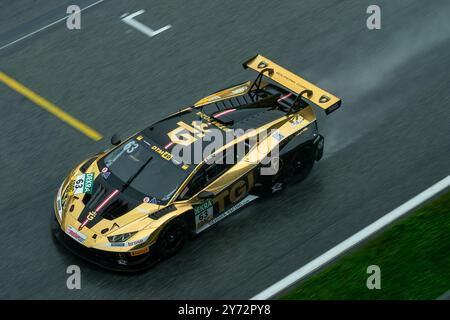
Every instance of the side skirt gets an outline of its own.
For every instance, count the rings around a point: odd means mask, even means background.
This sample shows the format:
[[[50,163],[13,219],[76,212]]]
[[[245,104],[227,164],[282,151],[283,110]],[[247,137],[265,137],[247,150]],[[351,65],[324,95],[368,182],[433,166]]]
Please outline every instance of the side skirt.
[[[210,221],[204,225],[199,229],[195,231],[196,235],[203,231],[220,221],[244,206],[249,203],[258,198],[260,198],[258,196],[249,194],[242,200],[227,210],[226,210],[221,214]]]

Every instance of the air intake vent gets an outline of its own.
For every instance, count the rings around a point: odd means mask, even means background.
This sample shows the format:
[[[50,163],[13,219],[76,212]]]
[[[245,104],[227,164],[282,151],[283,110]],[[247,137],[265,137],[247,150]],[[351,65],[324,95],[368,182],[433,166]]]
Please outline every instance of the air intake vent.
[[[156,220],[169,213],[177,209],[176,208],[174,205],[171,205],[158,211],[149,215],[149,217],[155,220]]]
[[[106,209],[105,208],[102,214],[102,217],[108,220],[113,220],[123,215],[128,212],[128,203],[125,201],[118,199],[114,200]]]
[[[96,205],[98,205],[102,198],[106,193],[106,188],[105,188],[100,184],[99,184],[97,189],[96,190],[93,194],[85,194],[82,201],[83,201],[84,205],[88,206],[93,209]]]
[[[89,167],[95,160],[97,158],[93,157],[88,160],[80,167],[80,171],[83,173],[87,172],[86,171]]]

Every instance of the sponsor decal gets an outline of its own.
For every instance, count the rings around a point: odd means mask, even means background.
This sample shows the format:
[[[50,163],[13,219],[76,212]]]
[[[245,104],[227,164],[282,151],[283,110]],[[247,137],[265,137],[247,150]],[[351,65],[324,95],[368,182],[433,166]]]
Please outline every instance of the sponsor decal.
[[[298,118],[294,119],[292,119],[291,124],[291,126],[295,127],[296,126],[300,124],[303,120],[303,118],[299,116]]]
[[[143,248],[139,250],[131,252],[131,256],[136,256],[144,254],[148,252],[149,252],[149,247],[144,247],[146,248]]]
[[[140,244],[141,244],[147,239],[145,238],[146,239],[142,238],[144,239],[133,240],[135,241],[130,241],[126,243],[128,247],[129,246],[134,246]]]
[[[142,140],[144,143],[150,147],[152,146],[152,144],[145,140]]]
[[[218,128],[226,132],[231,131],[231,129],[227,127],[223,124],[211,117],[201,111],[196,113],[198,115],[204,120],[212,124]]]
[[[140,141],[141,139],[142,141],[143,137],[144,136],[140,135],[136,137],[136,140]]]
[[[258,196],[253,195],[249,195],[246,197],[241,201],[215,218],[211,220],[198,229],[197,230],[196,232],[199,233],[223,219],[225,218],[239,209],[250,202],[258,198]]]
[[[101,172],[102,176],[105,180],[108,179],[111,173],[109,172],[107,167],[103,167],[105,168],[102,168]]]
[[[184,164],[182,167],[183,170],[187,170],[189,167],[189,165]]]
[[[152,146],[151,149],[160,155],[163,159],[168,160],[168,161],[172,159],[173,155],[170,152],[162,150],[162,149],[157,146]]]
[[[139,148],[139,144],[136,141],[132,140],[125,144],[125,145],[123,149],[124,150],[129,154],[133,153],[135,150]]]
[[[78,230],[81,231],[90,221],[94,220],[97,214],[97,212],[95,211],[91,211],[87,216],[87,217],[84,221],[80,226]]]
[[[208,97],[202,100],[201,102],[210,102],[215,101],[221,99],[221,96],[215,95]]]
[[[230,92],[233,94],[239,94],[245,92],[247,90],[247,86],[242,86],[244,87],[240,87],[235,89]]]
[[[87,174],[78,175],[75,180],[74,187],[74,194],[88,193],[90,194],[92,193],[94,178],[94,173],[85,173]]]
[[[211,132],[208,128],[208,124],[206,123],[195,120],[193,120],[190,125],[182,121],[177,122],[178,127],[167,133],[168,136],[173,143],[185,146],[188,146],[197,140],[203,138],[207,132]]]
[[[123,156],[125,152],[130,155],[140,148],[140,146],[136,140],[138,139],[134,140],[130,140],[121,147],[121,148],[114,151],[108,155],[107,155],[105,159],[105,163],[107,167],[111,167],[112,164],[118,159]]]
[[[214,210],[213,209],[213,200],[211,199],[207,199],[207,200],[198,205],[193,205],[194,211],[195,216],[196,228],[199,229],[207,223],[212,219],[213,219]]]
[[[66,234],[67,234],[72,238],[78,242],[83,244],[86,239],[88,237],[71,226],[69,225],[67,229],[66,230]]]
[[[209,199],[197,205],[193,205],[196,225],[196,232],[199,233],[233,212],[245,204],[257,198],[258,197],[248,194],[254,185],[254,173],[250,171],[248,175],[237,181],[215,196],[214,199]]]
[[[73,180],[71,181],[70,181],[67,187],[62,196],[60,201],[62,210],[65,210],[67,206],[69,198],[70,197],[73,195],[74,189],[74,180]]]
[[[272,137],[276,139],[278,141],[280,141],[284,139],[284,136],[280,133],[277,131],[273,134],[272,133]]]
[[[149,202],[153,204],[157,204],[158,202],[156,198],[154,196]]]
[[[213,202],[211,199],[207,199],[209,200],[204,201],[200,204],[199,205],[195,205],[193,206],[195,215],[196,215],[200,214],[213,206]]]
[[[116,247],[132,247],[143,243],[148,240],[148,236],[143,238],[131,241],[125,242],[115,242],[111,243],[103,244],[103,246]]]
[[[254,184],[254,176],[252,171],[246,177],[241,179],[237,181],[228,188],[227,188],[216,196],[215,200],[218,206],[218,212],[220,213],[230,206],[235,204],[242,200],[245,196],[252,188]]]
[[[125,243],[121,242],[116,242],[108,244],[112,247],[124,247],[125,245]]]
[[[74,192],[74,190],[75,180],[71,180],[66,189],[66,194],[67,192],[68,196],[73,196]]]

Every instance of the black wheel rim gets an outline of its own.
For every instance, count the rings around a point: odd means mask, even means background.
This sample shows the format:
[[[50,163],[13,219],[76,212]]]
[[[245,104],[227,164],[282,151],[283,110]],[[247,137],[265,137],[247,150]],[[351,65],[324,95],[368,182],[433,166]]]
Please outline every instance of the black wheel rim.
[[[294,174],[299,174],[306,169],[306,162],[302,153],[298,153],[294,158],[292,162]]]
[[[183,230],[181,226],[177,225],[171,225],[166,231],[163,237],[161,245],[163,252],[167,254],[171,254],[179,249],[183,242]]]
[[[306,152],[300,152],[294,156],[292,160],[292,176],[296,179],[302,179],[308,174],[311,169],[313,164],[313,160],[310,154]]]

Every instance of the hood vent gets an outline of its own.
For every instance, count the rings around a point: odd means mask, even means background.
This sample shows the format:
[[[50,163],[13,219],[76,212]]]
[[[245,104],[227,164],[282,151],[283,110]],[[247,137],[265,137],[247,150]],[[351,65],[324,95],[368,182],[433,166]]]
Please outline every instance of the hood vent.
[[[89,208],[93,209],[101,202],[102,198],[106,193],[106,188],[104,188],[101,184],[97,184],[97,186],[98,186],[93,194],[85,194],[82,201],[84,205],[89,207]]]
[[[153,219],[154,220],[156,220],[169,213],[176,210],[176,209],[175,205],[171,205],[149,215],[149,217]]]
[[[104,209],[101,215],[104,218],[108,220],[113,220],[123,215],[129,211],[128,206],[128,202],[120,199],[116,199]]]
[[[130,207],[135,205],[133,200],[128,198],[124,194],[120,193],[114,197],[99,210],[99,217],[109,220],[113,220],[125,214],[132,208]],[[85,206],[85,211],[90,212],[96,209],[111,193],[113,189],[100,183],[94,183],[94,189],[92,194],[85,194],[82,200]]]

